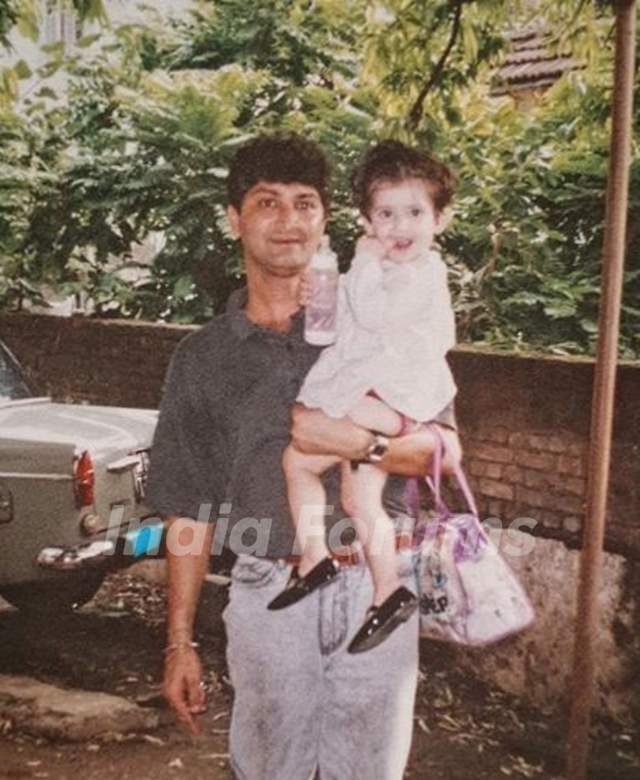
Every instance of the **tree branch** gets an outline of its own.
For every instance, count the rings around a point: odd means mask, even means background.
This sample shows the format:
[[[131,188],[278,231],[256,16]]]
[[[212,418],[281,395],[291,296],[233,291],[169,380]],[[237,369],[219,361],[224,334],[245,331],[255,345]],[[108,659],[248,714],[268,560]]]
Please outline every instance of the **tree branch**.
[[[429,79],[421,90],[412,107],[409,113],[409,126],[412,131],[416,129],[422,115],[424,100],[433,87],[437,84],[449,56],[456,42],[460,29],[462,10],[464,0],[453,0],[455,7],[455,15],[453,21],[449,40],[440,58],[434,67]]]

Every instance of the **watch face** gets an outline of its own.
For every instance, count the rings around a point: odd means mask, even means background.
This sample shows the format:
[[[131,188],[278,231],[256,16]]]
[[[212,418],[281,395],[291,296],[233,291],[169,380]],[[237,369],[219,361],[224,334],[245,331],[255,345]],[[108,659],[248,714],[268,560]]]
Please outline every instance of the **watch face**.
[[[389,443],[387,438],[380,435],[376,435],[376,439],[369,449],[367,456],[367,460],[374,463],[381,461],[388,449]]]
[[[385,454],[388,448],[387,445],[377,443],[373,448],[370,453],[370,459],[381,460]]]

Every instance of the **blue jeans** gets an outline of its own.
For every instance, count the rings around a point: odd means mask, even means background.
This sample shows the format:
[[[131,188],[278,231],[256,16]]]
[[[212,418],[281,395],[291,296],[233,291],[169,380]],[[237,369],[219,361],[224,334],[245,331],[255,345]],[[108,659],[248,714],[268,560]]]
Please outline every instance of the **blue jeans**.
[[[231,764],[237,780],[311,780],[318,771],[322,780],[401,780],[408,757],[411,741],[418,666],[418,619],[417,612],[376,649],[357,655],[347,653],[346,646],[363,621],[372,598],[371,579],[366,565],[342,566],[336,579],[296,604],[281,611],[267,611],[267,603],[285,587],[291,569],[286,563],[240,555],[233,569],[229,603],[224,613],[228,637],[228,664],[235,695],[230,734]],[[415,591],[414,556],[410,549],[397,552],[398,570],[404,585]]]

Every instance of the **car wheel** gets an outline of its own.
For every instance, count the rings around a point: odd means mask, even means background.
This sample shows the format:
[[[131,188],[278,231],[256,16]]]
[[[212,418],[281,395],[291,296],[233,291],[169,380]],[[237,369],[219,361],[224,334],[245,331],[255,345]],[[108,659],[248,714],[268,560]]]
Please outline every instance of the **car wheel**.
[[[53,581],[24,583],[17,585],[8,585],[0,586],[0,595],[11,604],[23,612],[33,614],[68,612],[88,602],[98,590],[104,578],[104,574],[96,572],[84,575],[81,579],[77,577],[57,582]]]

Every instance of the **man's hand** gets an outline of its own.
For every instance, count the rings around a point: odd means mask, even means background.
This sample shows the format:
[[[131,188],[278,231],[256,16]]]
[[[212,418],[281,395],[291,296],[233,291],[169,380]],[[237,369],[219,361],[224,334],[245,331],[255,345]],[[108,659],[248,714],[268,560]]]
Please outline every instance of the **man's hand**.
[[[165,664],[163,687],[163,695],[174,711],[179,721],[187,725],[195,736],[200,732],[195,716],[204,712],[206,708],[206,698],[202,678],[202,668],[198,655],[194,649],[188,645],[184,645],[169,651],[166,657]]]
[[[309,303],[312,293],[312,284],[310,279],[310,275],[308,269],[300,276],[298,292],[298,305],[305,308]]]
[[[365,457],[367,450],[374,438],[370,432],[358,426],[346,417],[337,419],[329,417],[320,410],[306,408],[301,404],[294,404],[292,411],[292,442],[295,448],[306,454],[325,455],[333,455],[346,460],[359,460]]]
[[[205,524],[186,517],[172,517],[167,520],[168,529],[166,538],[168,626],[163,689],[163,694],[181,722],[185,723],[195,735],[199,730],[194,716],[204,711],[205,697],[202,685],[202,669],[200,660],[191,642],[196,607],[200,590],[208,565],[214,529],[213,524]],[[193,551],[184,554],[184,544],[194,547]]]

